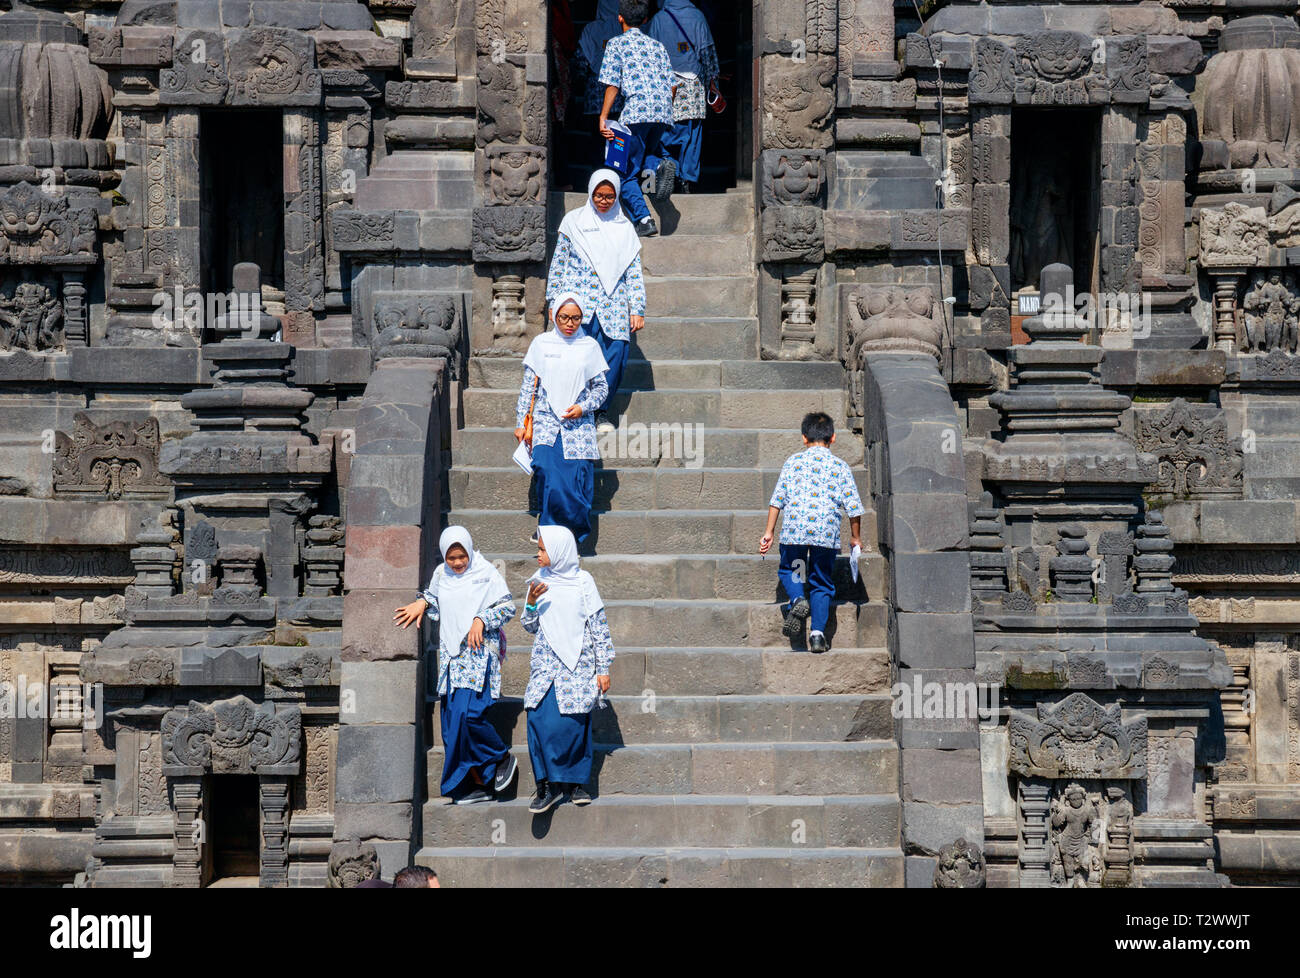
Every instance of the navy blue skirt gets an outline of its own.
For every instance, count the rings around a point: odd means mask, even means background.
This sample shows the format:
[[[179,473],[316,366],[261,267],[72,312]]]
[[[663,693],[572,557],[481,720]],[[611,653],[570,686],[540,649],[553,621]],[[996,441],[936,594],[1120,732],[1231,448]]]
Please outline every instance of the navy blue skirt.
[[[557,436],[555,443],[549,446],[535,446],[532,455],[533,468],[540,526],[559,525],[570,529],[578,543],[582,543],[590,533],[590,516],[594,492],[594,461],[587,459],[564,459],[562,436]]]
[[[586,785],[591,779],[592,759],[591,714],[566,715],[559,712],[553,684],[538,706],[527,710],[527,739],[535,780],[562,784]]]
[[[475,787],[472,779],[467,783],[471,770],[477,768],[484,783],[490,785],[498,764],[508,757],[508,747],[483,713],[493,703],[486,674],[481,692],[459,687],[440,697],[440,724],[445,756],[441,785],[442,796],[451,796],[462,788],[467,791]]]

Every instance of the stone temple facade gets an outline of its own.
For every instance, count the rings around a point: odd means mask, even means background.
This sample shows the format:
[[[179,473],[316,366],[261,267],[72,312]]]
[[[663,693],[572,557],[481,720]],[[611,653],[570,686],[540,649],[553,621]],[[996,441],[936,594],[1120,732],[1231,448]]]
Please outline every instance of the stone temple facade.
[[[1182,886],[1295,885],[1300,878],[1300,35],[1295,0],[1158,0],[1089,4],[776,0],[710,4],[730,108],[709,120],[703,193],[673,198],[644,252],[651,306],[618,405],[626,422],[695,434],[695,454],[617,440],[598,471],[594,556],[618,651],[610,709],[597,718],[597,803],[535,825],[520,798],[465,810],[439,800],[433,639],[390,623],[433,569],[441,527],[463,521],[521,594],[529,556],[528,484],[508,463],[521,353],[538,329],[549,245],[591,151],[590,123],[564,95],[567,72],[548,0],[0,0],[0,885],[345,887],[417,860],[453,883],[572,885]],[[828,410],[868,505],[860,580],[840,566],[829,654],[781,637],[774,563],[754,556],[768,494],[804,411]],[[527,637],[512,623],[500,726],[520,752]],[[596,5],[569,0],[579,27]]]

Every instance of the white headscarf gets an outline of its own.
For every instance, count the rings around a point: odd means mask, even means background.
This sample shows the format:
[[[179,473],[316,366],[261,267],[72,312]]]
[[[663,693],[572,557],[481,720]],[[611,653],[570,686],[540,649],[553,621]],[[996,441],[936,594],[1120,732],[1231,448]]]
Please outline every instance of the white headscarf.
[[[598,343],[580,328],[569,338],[557,327],[532,339],[523,364],[532,369],[538,376],[552,410],[558,418],[575,403],[589,381],[609,368]],[[560,295],[550,311],[552,323],[560,309],[569,304],[576,304],[583,311],[582,299],[574,293],[568,292]]]
[[[584,28],[579,41],[579,47],[594,74],[598,74],[602,63],[604,45],[612,38],[620,34],[622,29],[618,19],[619,11],[619,0],[599,0],[595,18]]]
[[[539,526],[539,533],[550,561],[549,567],[540,568],[530,579],[547,584],[547,591],[538,600],[541,629],[548,643],[569,671],[575,670],[582,649],[586,619],[604,607],[593,578],[589,573],[580,569],[576,541],[571,531],[562,525]]]
[[[641,251],[641,242],[630,219],[626,216],[617,200],[607,213],[602,214],[595,206],[592,196],[601,183],[610,183],[616,194],[621,194],[621,179],[613,169],[598,169],[589,180],[587,200],[583,205],[568,212],[559,226],[559,232],[569,238],[573,246],[595,271],[606,295],[612,295],[627,268]]]
[[[453,573],[445,562],[435,569],[429,589],[437,597],[441,642],[450,656],[457,656],[475,618],[500,599],[510,595],[509,587],[500,573],[483,555],[475,550],[470,532],[462,526],[450,526],[441,533],[439,545],[444,561],[450,548],[458,543],[470,557],[470,563],[461,574]]]

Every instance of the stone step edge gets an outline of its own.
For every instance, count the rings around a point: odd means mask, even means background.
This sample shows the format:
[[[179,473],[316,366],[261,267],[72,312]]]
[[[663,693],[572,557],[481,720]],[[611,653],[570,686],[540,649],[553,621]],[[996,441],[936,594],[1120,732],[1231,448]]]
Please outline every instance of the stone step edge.
[[[422,846],[416,856],[416,863],[427,853],[444,858],[504,858],[561,859],[568,855],[614,858],[640,857],[679,853],[685,855],[714,854],[734,858],[788,859],[814,855],[822,858],[840,856],[847,858],[903,858],[901,848],[829,847],[798,847],[778,848],[666,846],[662,847],[567,846],[506,847],[502,846],[464,847]]]
[[[864,805],[899,803],[897,794],[876,794],[851,795],[701,794],[592,795],[595,801],[602,802],[608,807],[665,807],[670,804],[688,806],[721,805],[760,805],[790,807],[815,807],[819,805],[860,803]],[[512,799],[486,803],[485,812],[503,808],[510,809],[527,808],[529,798],[517,797]],[[454,806],[444,795],[424,802],[425,809],[472,808],[476,806]]]
[[[881,751],[896,751],[900,748],[895,740],[869,739],[857,741],[700,741],[696,742],[658,741],[652,743],[618,744],[592,740],[593,752],[610,753],[621,751],[643,752],[678,748],[689,751],[700,750],[737,750],[754,751],[780,749],[806,751],[823,750],[863,753]],[[527,744],[513,744],[508,747],[511,753],[527,756],[529,749]],[[443,754],[446,745],[436,744],[427,748],[426,755]]]

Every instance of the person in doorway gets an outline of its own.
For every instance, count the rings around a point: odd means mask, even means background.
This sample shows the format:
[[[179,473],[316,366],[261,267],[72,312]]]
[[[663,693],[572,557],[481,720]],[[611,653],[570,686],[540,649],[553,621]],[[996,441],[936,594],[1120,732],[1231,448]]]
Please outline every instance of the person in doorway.
[[[567,213],[561,223],[547,281],[548,308],[564,293],[573,292],[584,298],[585,332],[596,340],[609,367],[607,378],[609,399],[617,393],[629,355],[630,335],[644,328],[646,295],[642,271],[641,244],[629,219],[618,206],[621,180],[613,170],[601,169],[590,177],[587,203]],[[597,406],[596,429],[601,434],[614,430],[604,404]]]
[[[800,634],[805,620],[811,619],[807,648],[814,653],[829,649],[825,633],[834,592],[833,576],[834,562],[840,550],[840,530],[843,517],[850,518],[851,546],[860,547],[862,504],[850,467],[830,451],[835,439],[833,420],[822,411],[807,414],[801,423],[804,451],[791,456],[784,464],[770,502],[767,524],[759,545],[759,554],[764,555],[770,550],[778,517],[785,511],[781,534],[778,577],[791,603],[781,631],[792,639]]]
[[[594,120],[599,117],[603,106],[605,87],[598,80],[603,60],[604,49],[608,41],[620,34],[622,29],[619,19],[620,0],[598,0],[595,18],[585,26],[580,36],[572,64],[572,83],[577,91],[583,113]],[[612,111],[617,112],[622,108],[621,98],[613,106]]]
[[[539,530],[538,557],[539,570],[529,581],[528,598],[521,622],[526,631],[536,636],[531,654],[530,677],[524,694],[529,752],[537,788],[528,810],[534,814],[544,814],[561,801],[565,792],[576,806],[588,805],[592,799],[585,786],[590,781],[592,766],[591,712],[610,687],[610,669],[615,653],[602,599],[591,575],[580,569],[576,541],[566,528],[546,525]]]
[[[690,0],[664,0],[661,8],[649,25],[648,34],[662,44],[668,52],[676,80],[673,106],[674,124],[661,138],[662,151],[675,161],[676,178],[685,192],[691,192],[700,178],[703,122],[707,112],[706,97],[718,90],[719,68],[716,47],[707,20]]]
[[[565,526],[580,543],[588,536],[594,491],[594,460],[599,457],[593,413],[608,398],[607,365],[596,340],[582,331],[585,301],[571,291],[559,295],[549,309],[555,328],[534,338],[524,359],[524,373],[517,405],[515,437],[520,442],[527,440],[526,418],[532,417],[531,460],[539,510],[539,528],[554,525]]]
[[[438,674],[439,716],[445,755],[440,791],[460,806],[485,802],[507,789],[517,774],[518,764],[484,712],[500,697],[505,625],[517,610],[502,574],[474,547],[470,532],[460,525],[443,530],[438,544],[444,561],[434,571],[429,585],[413,603],[395,609],[394,621],[405,629],[425,615],[439,624]]]
[[[648,0],[621,0],[619,18],[623,32],[606,44],[598,81],[606,86],[598,127],[605,140],[612,140],[615,134],[607,123],[615,101],[621,95],[625,102],[618,119],[629,131],[623,202],[639,236],[651,236],[659,233],[637,179],[646,179],[657,200],[667,200],[673,190],[675,163],[662,155],[661,138],[673,121],[673,79],[671,61],[663,45],[639,30],[648,21]]]

